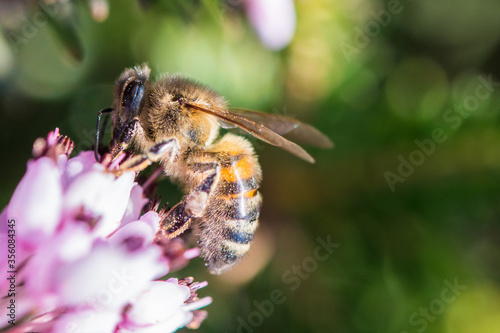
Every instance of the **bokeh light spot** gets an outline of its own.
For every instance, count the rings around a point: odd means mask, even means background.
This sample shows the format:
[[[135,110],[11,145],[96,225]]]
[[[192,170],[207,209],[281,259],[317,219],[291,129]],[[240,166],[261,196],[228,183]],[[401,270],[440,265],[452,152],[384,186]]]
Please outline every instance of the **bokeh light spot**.
[[[412,58],[399,64],[388,79],[386,86],[386,95],[392,111],[399,117],[410,120],[422,121],[431,119],[437,116],[443,108],[448,96],[448,84],[445,72],[439,65],[430,59],[420,58]]]

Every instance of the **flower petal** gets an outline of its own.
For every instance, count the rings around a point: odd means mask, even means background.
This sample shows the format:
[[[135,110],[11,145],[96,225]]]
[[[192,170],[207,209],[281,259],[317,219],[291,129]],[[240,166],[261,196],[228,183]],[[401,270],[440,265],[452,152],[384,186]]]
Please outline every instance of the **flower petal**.
[[[27,262],[20,273],[21,277],[25,280],[24,287],[31,297],[41,304],[45,301],[42,300],[49,295],[54,295],[56,288],[54,278],[54,271],[59,267],[82,257],[88,253],[94,240],[88,229],[84,224],[79,223],[66,226],[63,230],[51,238],[50,242],[45,242],[38,247],[37,250]]]
[[[159,214],[153,211],[150,211],[141,216],[139,220],[148,223],[155,232],[159,229],[159,225],[160,219]]]
[[[108,238],[109,244],[113,246],[128,245],[128,250],[131,251],[135,250],[153,242],[155,235],[155,230],[153,230],[149,224],[143,221],[135,221],[127,224],[123,227],[119,229],[113,234]],[[134,248],[130,248],[131,245]]]
[[[34,243],[40,243],[46,235],[51,235],[57,226],[61,215],[62,199],[62,188],[60,180],[60,175],[57,167],[53,160],[47,157],[42,157],[29,163],[27,172],[18,185],[14,193],[8,206],[7,218],[16,220],[16,236]]]
[[[95,161],[94,153],[90,151],[82,151],[79,155],[68,160],[66,164],[66,167],[62,176],[62,183],[65,188],[77,177],[95,168],[99,169],[104,170],[103,166]]]
[[[192,321],[193,317],[193,312],[187,312],[182,310],[178,310],[167,320],[159,324],[146,327],[138,328],[134,329],[134,332],[139,333],[165,333],[174,332],[183,327],[187,325]]]
[[[75,262],[57,268],[54,273],[54,278],[58,291],[66,304],[70,305],[87,304],[91,307],[96,308],[102,307],[118,309],[125,305],[130,299],[145,289],[150,281],[167,273],[167,266],[161,259],[161,252],[159,248],[153,245],[136,252],[129,252],[124,248],[115,248],[104,242],[98,242],[87,256]]]
[[[121,225],[124,225],[132,221],[138,220],[142,209],[149,200],[143,196],[143,191],[141,186],[135,184],[132,188],[127,206],[123,217],[121,221]]]
[[[113,332],[120,319],[120,314],[116,311],[99,311],[92,309],[85,309],[87,310],[73,311],[62,315],[56,322],[51,332],[77,332],[108,333]]]
[[[179,310],[183,304],[190,296],[190,291],[188,287],[178,285],[163,281],[152,281],[147,289],[137,296],[133,301],[131,309],[126,314],[127,320],[132,324],[140,327],[142,326],[155,325],[164,322]]]
[[[121,219],[125,211],[133,184],[134,176],[134,172],[127,172],[117,178],[111,174],[95,171],[91,171],[78,177],[69,185],[65,199],[65,215],[75,218],[80,214],[85,214],[90,215],[90,218],[98,218],[99,220],[93,232],[99,236],[107,236],[118,228]]]
[[[72,262],[84,256],[89,253],[92,247],[92,243],[94,242],[94,236],[89,231],[87,226],[76,221],[71,221],[74,222],[69,224],[58,233],[57,237],[59,245],[57,249],[60,259],[65,262]]]

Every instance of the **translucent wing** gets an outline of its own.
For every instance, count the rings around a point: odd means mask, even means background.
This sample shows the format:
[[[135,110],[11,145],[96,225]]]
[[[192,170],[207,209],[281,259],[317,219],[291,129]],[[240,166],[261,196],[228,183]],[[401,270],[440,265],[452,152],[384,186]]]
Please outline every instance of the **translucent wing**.
[[[223,121],[226,127],[232,127],[231,125],[238,127],[249,133],[253,136],[261,140],[270,144],[281,148],[311,163],[315,162],[312,156],[309,155],[303,148],[283,137],[264,125],[256,122],[241,115],[222,108],[216,108],[212,106],[207,106],[203,104],[195,102],[183,102],[186,106],[213,116]]]
[[[281,135],[287,135],[288,138],[305,143],[309,145],[324,148],[332,148],[333,144],[329,138],[314,127],[310,125],[289,117],[279,115],[244,109],[231,109],[232,112],[261,124],[270,129],[274,132]]]

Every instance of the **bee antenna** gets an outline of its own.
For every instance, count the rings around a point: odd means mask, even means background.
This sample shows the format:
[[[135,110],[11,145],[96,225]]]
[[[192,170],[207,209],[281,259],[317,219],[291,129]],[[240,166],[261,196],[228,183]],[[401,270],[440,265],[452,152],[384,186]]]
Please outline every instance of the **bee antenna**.
[[[103,126],[102,130],[100,125],[101,119],[102,114],[108,114],[114,110],[113,108],[109,108],[99,111],[97,119],[96,129],[95,142],[94,152],[96,161],[100,162],[99,161],[99,154],[98,152],[100,136],[101,138],[104,134],[105,129],[107,124],[108,117],[106,117],[104,123],[103,121]]]

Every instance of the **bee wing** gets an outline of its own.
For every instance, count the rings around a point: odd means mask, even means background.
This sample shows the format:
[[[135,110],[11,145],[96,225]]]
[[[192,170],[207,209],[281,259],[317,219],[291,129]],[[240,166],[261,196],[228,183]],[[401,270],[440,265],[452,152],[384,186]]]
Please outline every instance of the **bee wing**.
[[[289,117],[274,114],[270,114],[257,111],[237,108],[239,109],[230,109],[234,113],[261,124],[272,130],[274,132],[281,135],[286,135],[291,139],[305,143],[309,145],[324,148],[333,148],[333,143],[329,138],[317,129],[310,125]]]
[[[285,138],[263,125],[247,118],[241,115],[237,114],[225,109],[208,106],[194,102],[185,102],[186,106],[213,116],[223,121],[224,124],[228,124],[235,125],[259,139],[270,144],[281,148],[311,163],[315,162],[314,158],[310,155],[302,148],[293,142]]]

